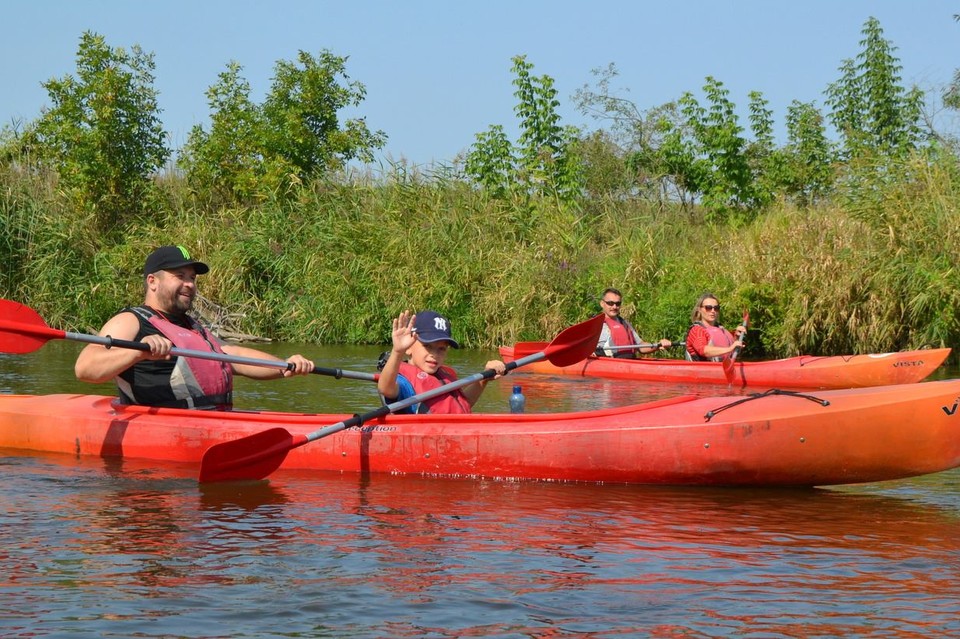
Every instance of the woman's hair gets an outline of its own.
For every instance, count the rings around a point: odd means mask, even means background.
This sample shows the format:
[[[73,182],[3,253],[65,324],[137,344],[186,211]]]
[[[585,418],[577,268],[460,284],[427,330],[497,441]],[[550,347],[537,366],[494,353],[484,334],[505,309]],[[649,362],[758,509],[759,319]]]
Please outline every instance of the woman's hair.
[[[708,299],[712,299],[717,300],[718,298],[711,292],[704,292],[699,297],[692,310],[691,317],[691,324],[697,324],[701,319],[700,309],[704,301]]]

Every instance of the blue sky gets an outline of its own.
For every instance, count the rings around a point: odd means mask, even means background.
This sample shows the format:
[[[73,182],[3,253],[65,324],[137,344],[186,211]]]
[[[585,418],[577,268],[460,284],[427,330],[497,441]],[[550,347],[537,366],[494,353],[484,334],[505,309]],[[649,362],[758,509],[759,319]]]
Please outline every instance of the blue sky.
[[[276,60],[295,60],[298,50],[316,53],[324,49],[348,58],[347,73],[367,86],[367,97],[356,114],[366,116],[369,128],[385,130],[390,140],[378,159],[415,163],[449,162],[492,124],[503,124],[512,137],[516,136],[511,57],[526,54],[535,74],[554,78],[565,123],[596,128],[573,108],[572,93],[593,80],[591,70],[615,63],[621,74],[617,85],[643,110],[693,92],[700,98],[705,76],[717,77],[730,91],[730,99],[745,111],[750,90],[764,93],[781,128],[787,106],[793,99],[823,104],[823,90],[838,77],[841,62],[858,54],[863,23],[876,16],[902,63],[904,82],[929,90],[946,85],[960,66],[960,24],[952,19],[960,4],[941,0],[698,0],[649,2],[640,0],[577,2],[566,0],[325,1],[169,0],[148,3],[129,0],[17,0],[2,3],[5,26],[0,41],[0,126],[36,118],[49,100],[40,82],[74,72],[79,36],[87,29],[103,35],[111,47],[138,45],[155,55],[155,74],[163,120],[173,148],[181,147],[192,125],[209,122],[205,92],[230,60],[239,62],[258,102],[268,89]]]

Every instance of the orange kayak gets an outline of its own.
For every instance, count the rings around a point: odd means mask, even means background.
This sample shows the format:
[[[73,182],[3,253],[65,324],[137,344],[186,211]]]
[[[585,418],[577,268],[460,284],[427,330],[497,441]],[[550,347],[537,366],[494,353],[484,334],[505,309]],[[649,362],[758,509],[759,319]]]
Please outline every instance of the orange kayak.
[[[432,476],[673,485],[816,486],[882,481],[944,471],[960,465],[960,379],[892,386],[820,391],[803,394],[775,391],[747,396],[711,397],[683,396],[649,403],[594,411],[551,414],[388,415],[320,439],[289,452],[280,468]],[[343,420],[347,416],[240,411],[226,412],[117,406],[112,397],[64,394],[40,396],[0,395],[0,448],[198,464],[208,447],[279,427],[304,434]]]
[[[536,362],[525,367],[528,372],[557,375],[571,375],[672,383],[710,383],[757,387],[836,389],[914,383],[927,379],[945,360],[952,349],[940,348],[875,354],[832,356],[800,356],[783,359],[747,362],[737,360],[728,370],[719,362],[693,362],[680,359],[664,359],[652,358],[630,359],[592,356],[573,365],[559,367],[546,362]],[[519,342],[515,346],[499,348],[502,361],[508,362],[527,354],[542,342]]]

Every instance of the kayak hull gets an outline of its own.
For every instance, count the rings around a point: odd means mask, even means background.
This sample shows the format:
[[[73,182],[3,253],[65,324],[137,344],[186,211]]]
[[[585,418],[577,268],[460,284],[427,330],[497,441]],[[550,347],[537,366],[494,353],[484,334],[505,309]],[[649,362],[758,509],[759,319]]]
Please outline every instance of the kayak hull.
[[[917,384],[827,391],[801,396],[785,394],[705,398],[689,396],[606,410],[556,414],[390,415],[290,450],[280,469],[306,469],[352,473],[388,473],[433,476],[671,485],[818,486],[891,480],[948,470],[960,465],[960,379]],[[0,448],[198,464],[208,447],[281,427],[297,437],[341,421],[348,416],[236,411],[224,412],[117,406],[111,397],[84,395],[0,396]]]
[[[737,361],[726,369],[720,362],[694,362],[678,359],[643,358],[637,359],[598,357],[592,356],[574,365],[559,367],[546,362],[535,362],[526,366],[527,372],[557,375],[571,375],[672,383],[694,383],[729,384],[744,387],[833,389],[916,383],[925,379],[941,366],[951,352],[950,347],[876,354],[833,356],[800,356],[783,359],[751,362]],[[500,348],[501,357],[506,363],[520,356],[540,342],[528,342]]]

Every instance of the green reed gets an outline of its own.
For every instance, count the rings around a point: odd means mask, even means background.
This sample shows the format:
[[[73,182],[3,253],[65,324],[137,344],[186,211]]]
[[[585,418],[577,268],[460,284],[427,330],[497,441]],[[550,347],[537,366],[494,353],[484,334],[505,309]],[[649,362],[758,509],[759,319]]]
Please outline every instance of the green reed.
[[[47,180],[6,169],[0,176],[0,257],[6,265],[0,277],[0,293],[36,307],[53,326],[92,331],[119,308],[142,298],[142,256],[161,242],[183,244],[212,267],[201,280],[201,293],[237,316],[245,333],[279,339],[328,343],[387,343],[391,319],[403,309],[433,308],[452,317],[455,333],[467,346],[484,348],[520,340],[550,339],[558,331],[599,311],[596,298],[607,285],[624,292],[625,310],[645,339],[682,338],[689,324],[690,307],[703,290],[711,290],[722,300],[724,323],[732,327],[749,308],[751,321],[748,356],[866,352],[956,343],[958,334],[960,223],[956,214],[958,171],[954,158],[946,156],[933,159],[918,157],[892,168],[859,173],[829,202],[804,210],[777,204],[747,225],[709,225],[687,211],[626,201],[592,201],[582,207],[517,195],[508,200],[495,199],[454,179],[397,172],[378,179],[365,176],[316,183],[290,200],[212,211],[195,204],[175,178],[163,180],[167,215],[135,221],[116,238],[106,236],[89,214],[79,213]]]

